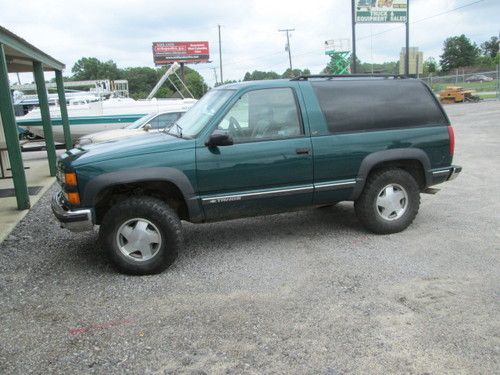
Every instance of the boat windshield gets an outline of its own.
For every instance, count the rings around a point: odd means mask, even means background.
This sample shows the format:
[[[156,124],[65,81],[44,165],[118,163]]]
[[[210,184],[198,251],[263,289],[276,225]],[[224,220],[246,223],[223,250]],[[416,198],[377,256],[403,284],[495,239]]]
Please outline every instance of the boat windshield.
[[[130,124],[124,127],[124,129],[137,129],[149,122],[156,114],[155,113],[151,113],[153,114],[146,115],[142,117]]]
[[[208,123],[215,114],[226,102],[234,92],[234,90],[222,89],[216,89],[208,92],[191,108],[180,118],[176,122],[169,130],[168,133],[179,137],[192,138],[198,135],[198,134]]]

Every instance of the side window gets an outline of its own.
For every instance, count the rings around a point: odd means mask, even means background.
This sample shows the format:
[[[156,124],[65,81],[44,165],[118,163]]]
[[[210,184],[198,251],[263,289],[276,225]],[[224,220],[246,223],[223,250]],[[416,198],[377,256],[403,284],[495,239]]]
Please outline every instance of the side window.
[[[171,127],[176,120],[180,117],[180,113],[165,113],[167,114],[162,114],[158,116],[155,118],[155,122],[151,124],[154,129],[163,129],[166,127]]]
[[[299,119],[299,113],[292,88],[278,88],[270,89],[255,90],[244,94],[240,98],[228,112],[218,126],[218,129],[228,131],[236,142],[241,142],[252,141],[262,139],[278,139],[290,137],[296,137],[303,134],[301,123]]]
[[[157,129],[158,127],[158,116],[157,116],[153,118],[148,121],[149,125],[150,124],[152,129]]]
[[[329,132],[333,133],[341,132],[364,131],[425,126],[446,125],[446,120],[434,99],[422,83],[411,81],[377,81],[360,80],[356,81],[339,81],[334,82],[328,81],[311,82],[326,120]]]

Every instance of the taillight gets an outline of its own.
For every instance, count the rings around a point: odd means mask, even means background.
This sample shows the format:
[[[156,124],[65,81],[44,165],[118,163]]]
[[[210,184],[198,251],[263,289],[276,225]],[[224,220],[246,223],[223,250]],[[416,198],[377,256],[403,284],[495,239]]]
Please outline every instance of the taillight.
[[[449,147],[450,155],[452,156],[454,155],[455,141],[454,131],[452,126],[450,125],[448,126],[449,142]]]

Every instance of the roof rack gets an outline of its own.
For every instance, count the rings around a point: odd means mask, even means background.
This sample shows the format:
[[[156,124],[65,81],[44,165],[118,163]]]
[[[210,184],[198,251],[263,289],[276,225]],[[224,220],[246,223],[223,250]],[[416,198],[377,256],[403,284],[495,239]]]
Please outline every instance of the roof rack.
[[[404,79],[409,78],[405,75],[383,74],[347,74],[339,75],[321,74],[316,75],[303,75],[289,79],[292,81],[298,81],[307,80],[311,78],[315,79],[316,78],[325,78],[329,79],[336,78],[385,78],[400,79]]]

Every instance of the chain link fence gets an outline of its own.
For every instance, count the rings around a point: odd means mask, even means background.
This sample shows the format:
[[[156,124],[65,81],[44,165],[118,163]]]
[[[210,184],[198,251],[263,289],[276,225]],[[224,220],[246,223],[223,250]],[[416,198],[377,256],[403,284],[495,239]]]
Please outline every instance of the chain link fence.
[[[469,90],[474,90],[476,95],[483,99],[495,99],[500,100],[500,66],[497,66],[497,70],[471,73],[465,73],[458,68],[455,73],[456,74],[444,76],[434,76],[430,75],[426,77],[419,77],[431,87],[433,91],[437,94],[442,90],[449,86],[459,86]]]

